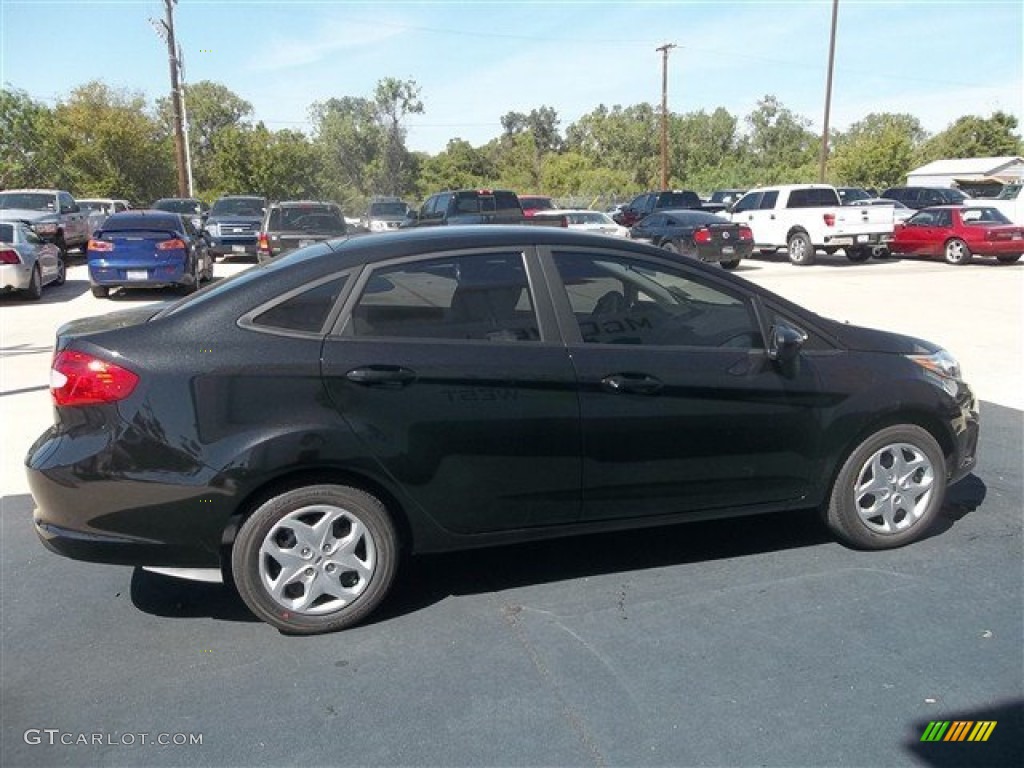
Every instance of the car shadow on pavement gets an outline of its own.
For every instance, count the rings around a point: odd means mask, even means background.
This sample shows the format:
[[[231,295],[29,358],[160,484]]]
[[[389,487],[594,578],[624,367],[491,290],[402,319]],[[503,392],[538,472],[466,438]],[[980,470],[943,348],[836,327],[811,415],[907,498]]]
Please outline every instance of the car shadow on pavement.
[[[89,288],[89,280],[79,280],[67,279],[65,283],[59,286],[51,284],[43,287],[41,298],[33,301],[25,299],[22,294],[13,292],[0,295],[0,306],[6,307],[11,306],[23,306],[27,307],[68,302],[88,292]]]
[[[152,615],[168,618],[195,618],[206,617],[226,621],[255,623],[259,621],[247,608],[232,585],[192,581],[146,571],[141,568],[134,568],[130,588],[131,601],[139,610]]]
[[[450,553],[414,556],[403,561],[388,599],[363,623],[372,624],[422,610],[455,595],[473,595],[602,575],[735,558],[826,544],[835,541],[814,509],[616,532],[589,534],[537,542]],[[257,622],[232,585],[188,581],[135,568],[131,581],[131,600],[137,609],[155,616],[184,619],[205,617],[232,622]],[[985,499],[985,485],[978,477],[970,475],[949,489],[944,507],[926,537],[940,536]]]
[[[878,267],[898,263],[899,259],[890,256],[878,257],[873,257],[863,261],[855,262],[849,260],[844,253],[830,254],[818,250],[815,255],[815,261],[809,267],[819,266],[824,267]],[[781,250],[775,253],[761,253],[756,250],[748,260],[753,263],[758,261],[782,264],[789,263],[789,258],[786,250]],[[796,265],[792,265],[796,268],[803,268]]]

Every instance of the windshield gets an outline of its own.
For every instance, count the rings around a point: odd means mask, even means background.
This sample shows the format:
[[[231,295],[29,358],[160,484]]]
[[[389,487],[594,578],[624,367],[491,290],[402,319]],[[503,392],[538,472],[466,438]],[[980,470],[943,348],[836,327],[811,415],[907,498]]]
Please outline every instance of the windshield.
[[[1006,184],[994,199],[1005,200],[1011,200],[1017,198],[1022,187],[1022,184]]]
[[[235,215],[244,216],[262,216],[263,212],[264,202],[258,198],[224,198],[216,201],[213,206],[210,212],[211,216]]]
[[[382,216],[395,216],[404,217],[408,209],[408,205],[403,202],[383,202],[379,203],[372,203],[369,208],[369,217]]]
[[[56,195],[44,193],[5,193],[0,195],[0,209],[19,209],[45,211],[56,211]]]
[[[155,202],[153,206],[154,209],[172,212],[189,214],[199,212],[201,203],[197,200],[181,199],[163,199]]]

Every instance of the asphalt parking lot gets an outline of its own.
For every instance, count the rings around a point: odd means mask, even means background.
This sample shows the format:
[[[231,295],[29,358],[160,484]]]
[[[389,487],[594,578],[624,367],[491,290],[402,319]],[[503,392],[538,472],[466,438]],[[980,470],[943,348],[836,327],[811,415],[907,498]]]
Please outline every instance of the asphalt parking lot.
[[[81,265],[37,304],[0,296],[0,422],[4,427],[0,538],[0,766],[438,765],[745,766],[1020,765],[1024,727],[1024,588],[1021,511],[1024,498],[1024,266],[981,262],[957,269],[937,262],[884,260],[855,265],[838,255],[809,268],[794,268],[781,258],[746,262],[737,273],[829,316],[940,341],[957,357],[983,405],[978,469],[951,490],[939,523],[928,538],[902,550],[873,553],[854,552],[832,541],[811,511],[420,558],[404,566],[395,592],[370,623],[335,635],[291,639],[256,621],[226,587],[180,582],[129,568],[72,562],[45,552],[30,528],[32,504],[20,464],[28,446],[49,422],[48,369],[55,328],[64,320],[165,298],[155,291],[106,302],[92,298]],[[931,721],[996,721],[985,743],[921,742]],[[248,265],[217,264],[218,277]]]

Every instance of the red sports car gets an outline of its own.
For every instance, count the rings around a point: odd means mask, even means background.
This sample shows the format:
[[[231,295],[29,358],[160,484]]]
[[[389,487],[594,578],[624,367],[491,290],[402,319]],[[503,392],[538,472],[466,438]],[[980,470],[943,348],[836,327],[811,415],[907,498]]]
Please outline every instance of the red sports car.
[[[958,265],[968,263],[974,255],[996,257],[1000,262],[1009,263],[1019,260],[1024,249],[1024,227],[1014,224],[1000,211],[994,207],[976,206],[936,206],[923,209],[904,222],[896,224],[890,249],[893,253],[928,257],[941,256],[950,264]]]

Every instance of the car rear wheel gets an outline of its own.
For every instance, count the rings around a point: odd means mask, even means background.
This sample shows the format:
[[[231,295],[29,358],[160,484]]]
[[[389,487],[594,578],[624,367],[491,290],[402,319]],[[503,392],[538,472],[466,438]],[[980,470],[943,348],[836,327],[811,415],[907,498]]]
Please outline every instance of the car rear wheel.
[[[741,261],[740,259],[735,259],[733,260],[725,261],[721,261],[720,264],[723,268],[727,270],[731,270],[735,269],[740,265]]]
[[[846,255],[849,261],[856,263],[865,262],[871,257],[871,250],[864,248],[851,248],[846,250]]]
[[[109,286],[91,286],[91,292],[94,297],[99,298],[109,298]]]
[[[1021,254],[1003,254],[997,256],[997,261],[1004,263],[1012,263],[1016,262],[1021,258]]]
[[[66,264],[64,258],[58,258],[58,266],[57,275],[54,281],[54,285],[58,286],[66,284]]]
[[[231,557],[233,577],[241,598],[255,615],[284,632],[294,634],[315,634],[338,630],[356,624],[377,607],[389,591],[397,566],[397,535],[386,508],[376,497],[353,487],[323,484],[289,490],[263,503],[243,525],[234,544]]]
[[[944,254],[945,259],[949,264],[956,265],[962,265],[971,262],[972,255],[966,243],[958,238],[954,238],[946,243]]]
[[[849,545],[864,549],[885,549],[905,545],[921,537],[932,523],[943,503],[946,477],[945,462],[941,449],[930,433],[918,426],[905,424],[887,427],[868,437],[847,458],[837,476],[825,515],[828,524],[837,537]]]
[[[803,232],[796,232],[789,237],[788,244],[788,253],[790,261],[795,265],[802,266],[813,264],[815,259],[815,249],[808,235]]]
[[[40,299],[42,294],[42,281],[40,268],[37,263],[33,269],[28,287],[24,290],[23,295],[24,299],[35,301]]]

